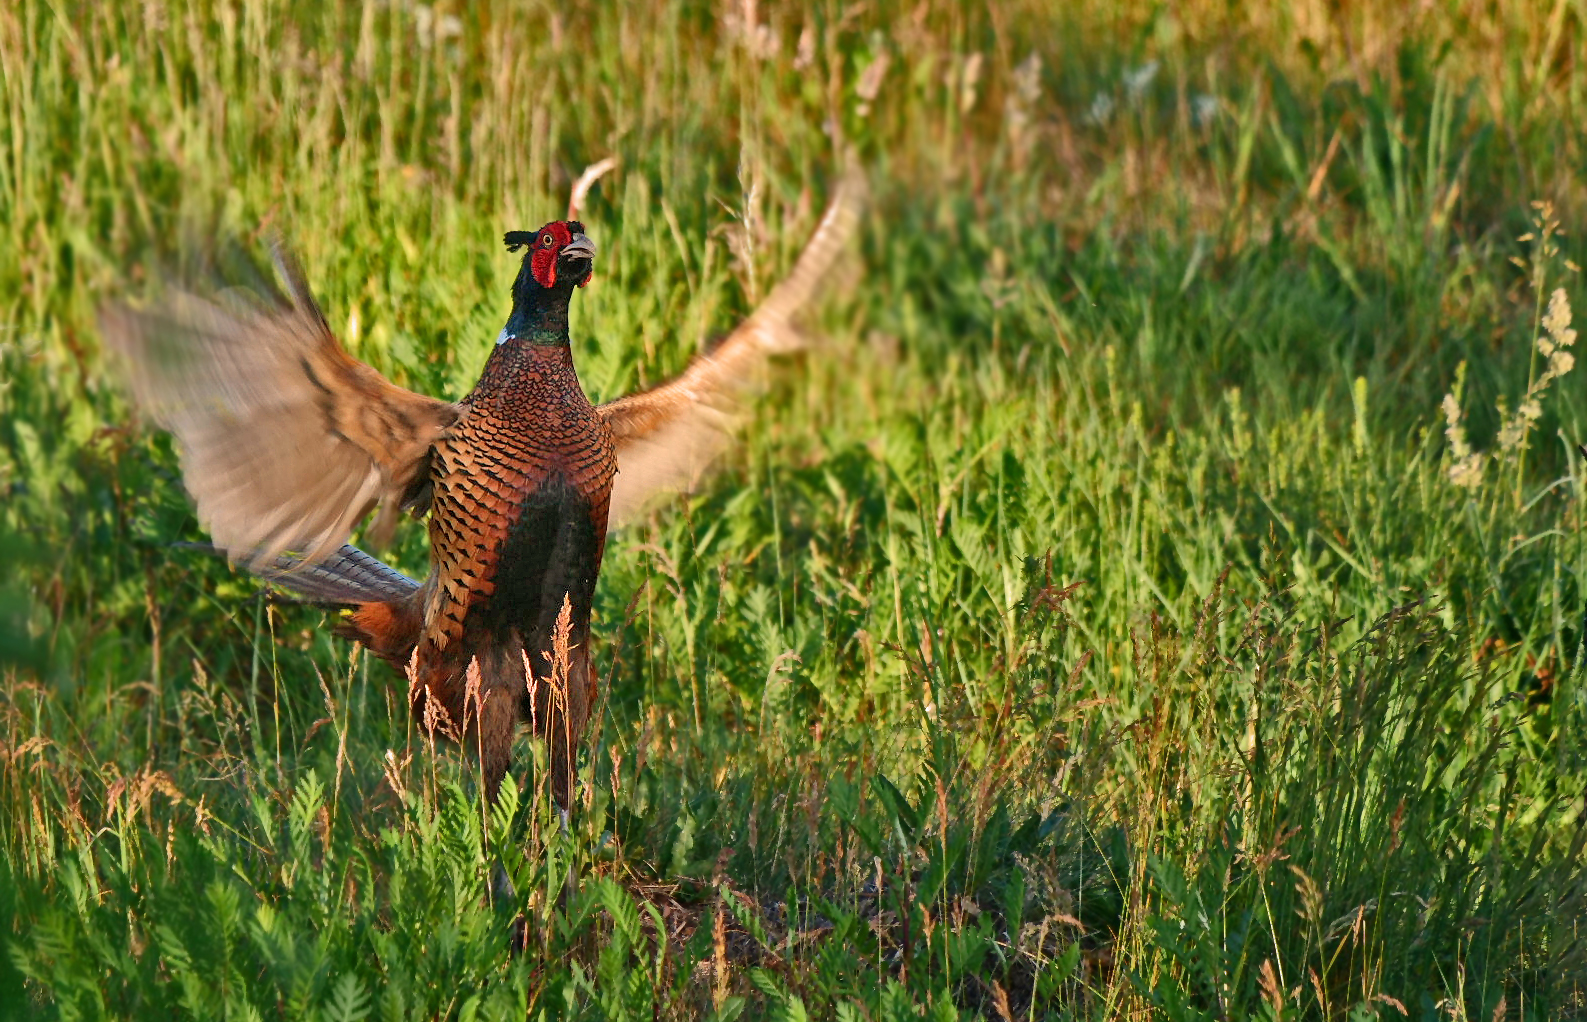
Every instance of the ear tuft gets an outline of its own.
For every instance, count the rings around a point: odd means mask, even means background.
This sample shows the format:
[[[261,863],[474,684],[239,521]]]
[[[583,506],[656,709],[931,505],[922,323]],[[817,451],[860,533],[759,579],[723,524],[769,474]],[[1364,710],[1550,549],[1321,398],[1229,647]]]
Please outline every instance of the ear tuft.
[[[504,234],[504,242],[509,252],[516,252],[521,248],[533,244],[536,236],[533,232],[519,231],[509,231]]]

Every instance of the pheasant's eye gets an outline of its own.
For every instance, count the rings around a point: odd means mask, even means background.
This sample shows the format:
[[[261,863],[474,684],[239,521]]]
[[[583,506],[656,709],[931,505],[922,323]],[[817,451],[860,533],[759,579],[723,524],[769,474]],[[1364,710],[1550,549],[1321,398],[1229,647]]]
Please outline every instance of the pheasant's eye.
[[[548,248],[553,247],[555,243],[555,239],[553,233],[548,232],[543,235],[541,240],[544,247]]]

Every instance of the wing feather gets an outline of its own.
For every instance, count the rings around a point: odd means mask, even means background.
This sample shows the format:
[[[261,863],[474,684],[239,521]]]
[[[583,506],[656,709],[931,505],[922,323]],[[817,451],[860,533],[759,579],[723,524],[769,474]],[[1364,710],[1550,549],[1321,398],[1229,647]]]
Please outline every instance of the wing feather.
[[[99,314],[103,335],[118,359],[136,401],[177,439],[185,482],[215,546],[257,568],[290,551],[302,562],[313,562],[340,548],[359,521],[381,500],[398,506],[423,486],[432,445],[458,417],[459,407],[395,386],[370,367],[352,358],[335,340],[296,263],[278,243],[273,254],[288,293],[276,301],[242,301],[236,295],[210,298],[177,289],[152,308],[109,306]]]
[[[797,315],[812,304],[859,223],[866,191],[863,175],[852,166],[844,177],[792,271],[742,323],[712,351],[697,356],[682,374],[656,387],[603,404],[597,410],[612,430],[618,463],[608,520],[614,528],[638,516],[657,493],[691,487],[724,447],[737,420],[742,398],[756,386],[758,372],[770,356],[800,349],[805,342],[793,323]]]

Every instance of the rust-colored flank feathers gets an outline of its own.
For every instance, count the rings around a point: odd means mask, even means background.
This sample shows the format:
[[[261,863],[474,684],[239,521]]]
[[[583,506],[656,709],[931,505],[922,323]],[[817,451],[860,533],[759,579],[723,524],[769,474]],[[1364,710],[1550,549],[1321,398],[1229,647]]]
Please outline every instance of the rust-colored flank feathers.
[[[454,403],[413,394],[349,356],[333,336],[297,265],[278,243],[274,259],[287,291],[272,303],[214,299],[179,290],[151,309],[110,306],[100,317],[138,401],[179,443],[184,479],[216,547],[264,578],[351,610],[338,629],[409,675],[416,719],[479,750],[488,799],[499,789],[519,724],[528,723],[549,742],[552,792],[567,807],[577,744],[598,685],[590,660],[590,613],[608,529],[632,519],[659,492],[688,488],[719,451],[766,357],[801,346],[792,319],[813,300],[857,223],[863,182],[852,172],[842,183],[791,274],[719,345],[667,384],[592,407],[576,376],[568,340],[568,301],[592,275],[596,249],[577,221],[556,221],[533,233],[508,232],[509,248],[526,250],[513,290],[513,309],[473,392]],[[402,511],[429,515],[430,571],[421,584],[347,543],[350,533],[378,504],[380,511],[366,535],[381,543]]]

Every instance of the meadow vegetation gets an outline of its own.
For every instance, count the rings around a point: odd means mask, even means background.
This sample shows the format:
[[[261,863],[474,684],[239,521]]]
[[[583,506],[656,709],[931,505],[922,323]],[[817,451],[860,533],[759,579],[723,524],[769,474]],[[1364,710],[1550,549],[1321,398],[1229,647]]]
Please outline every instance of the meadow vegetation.
[[[1587,691],[1584,687],[1583,372],[1569,372],[1587,196],[1587,9],[1577,0],[1250,4],[1141,2],[478,4],[21,0],[0,10],[0,1017],[165,1018],[1538,1019],[1587,1015]],[[219,238],[286,229],[344,343],[398,383],[441,396],[467,391],[505,315],[514,263],[499,236],[559,216],[581,168],[617,156],[582,212],[601,262],[573,309],[577,359],[595,398],[662,378],[736,321],[790,263],[837,176],[845,146],[869,169],[873,209],[800,358],[785,361],[722,472],[612,540],[595,608],[604,699],[590,736],[572,827],[562,831],[533,769],[483,818],[468,758],[415,733],[401,680],[330,634],[325,612],[261,600],[258,584],[177,543],[201,540],[169,441],[132,416],[102,356],[94,310],[196,262]],[[489,865],[499,857],[517,880],[517,904],[487,899]],[[423,528],[409,524],[391,559],[422,572]],[[508,953],[513,913],[527,917],[528,951]]]

